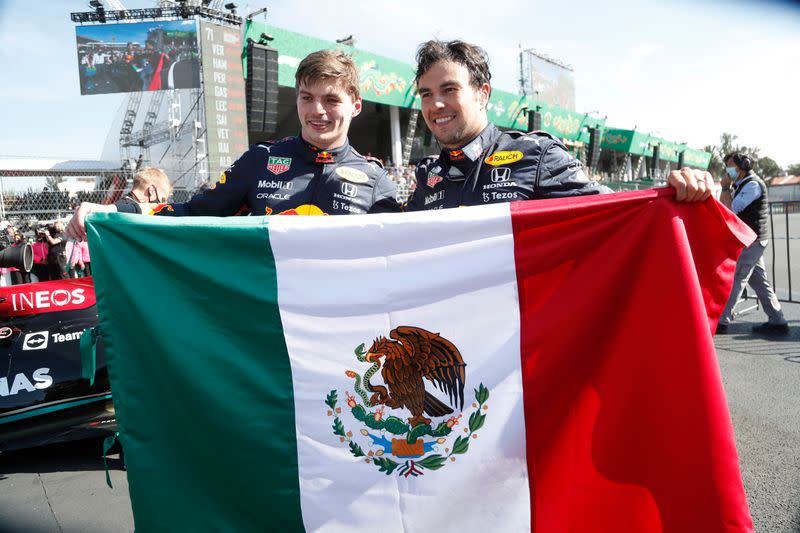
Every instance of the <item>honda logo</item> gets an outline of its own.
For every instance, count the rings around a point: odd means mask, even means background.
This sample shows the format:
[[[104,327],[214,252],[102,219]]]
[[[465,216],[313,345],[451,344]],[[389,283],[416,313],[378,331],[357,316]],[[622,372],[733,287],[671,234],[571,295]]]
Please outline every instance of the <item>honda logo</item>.
[[[341,183],[341,192],[345,195],[352,198],[357,196],[358,192],[358,188],[356,185],[349,183]]]
[[[500,167],[498,168],[493,168],[491,172],[491,181],[495,183],[509,181],[511,173],[511,169],[507,167]]]

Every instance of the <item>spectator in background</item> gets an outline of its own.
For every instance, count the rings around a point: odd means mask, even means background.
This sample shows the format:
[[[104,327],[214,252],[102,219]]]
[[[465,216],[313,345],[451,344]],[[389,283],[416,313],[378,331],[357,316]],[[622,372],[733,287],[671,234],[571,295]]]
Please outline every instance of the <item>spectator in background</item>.
[[[65,249],[65,256],[66,254],[68,268],[67,273],[67,278],[79,278],[83,276],[84,265],[82,259],[82,252],[77,245],[76,241],[67,241]]]
[[[38,282],[39,281],[49,281],[49,276],[47,262],[48,251],[49,247],[44,236],[39,233],[36,240],[32,245],[34,262],[32,271]]]
[[[60,221],[56,221],[53,226],[42,232],[49,246],[47,259],[48,271],[51,280],[67,279],[67,259],[65,254],[66,244],[66,238],[64,234],[64,224]]]
[[[716,334],[724,334],[733,320],[733,309],[748,283],[753,289],[764,311],[768,317],[768,322],[752,327],[754,332],[764,334],[787,334],[789,328],[777,298],[768,280],[763,257],[769,239],[767,188],[763,180],[752,170],[753,162],[746,154],[732,153],[725,156],[726,175],[722,180],[721,202],[728,207],[758,235],[756,241],[742,251],[737,262],[731,294],[718,323]]]
[[[79,241],[78,246],[80,251],[83,264],[83,273],[84,277],[88,277],[92,276],[91,265],[91,260],[90,253],[87,241]]]

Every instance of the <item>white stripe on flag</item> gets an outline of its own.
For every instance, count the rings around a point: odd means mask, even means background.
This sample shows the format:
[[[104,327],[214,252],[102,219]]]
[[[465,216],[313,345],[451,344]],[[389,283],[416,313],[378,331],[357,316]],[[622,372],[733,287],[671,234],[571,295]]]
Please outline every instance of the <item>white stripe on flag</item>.
[[[303,521],[308,531],[339,531],[354,528],[365,531],[530,531],[530,502],[526,462],[519,343],[519,314],[510,213],[507,204],[430,213],[347,217],[271,217],[269,231],[277,268],[279,304],[293,375]],[[353,380],[345,376],[346,369],[362,374],[371,364],[358,361],[353,351],[361,342],[368,348],[376,336],[387,336],[397,326],[416,326],[439,334],[455,344],[467,364],[463,416],[436,453],[447,456],[455,439],[467,429],[476,390],[481,382],[490,390],[485,424],[470,441],[469,450],[438,470],[426,470],[418,477],[381,473],[375,465],[352,455],[347,442],[334,435],[324,400],[331,389],[338,390],[341,422],[365,452],[381,449],[359,431],[365,428],[347,409],[345,391],[353,392]],[[407,409],[387,410],[386,416],[411,417]],[[426,389],[448,404],[448,398],[426,381]],[[371,382],[383,383],[379,372]],[[433,426],[448,419],[435,417]],[[402,464],[407,460],[384,455]]]

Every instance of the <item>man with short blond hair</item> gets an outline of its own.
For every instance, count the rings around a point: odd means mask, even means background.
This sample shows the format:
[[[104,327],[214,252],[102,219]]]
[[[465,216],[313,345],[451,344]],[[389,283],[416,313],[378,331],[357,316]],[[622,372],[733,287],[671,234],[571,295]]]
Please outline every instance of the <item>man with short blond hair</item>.
[[[165,203],[171,194],[172,190],[172,185],[167,175],[162,169],[151,167],[145,167],[136,173],[133,179],[132,188],[117,204],[117,211],[128,212],[131,211],[123,206],[130,205],[137,213],[141,212],[140,204],[158,204]]]
[[[267,215],[276,214],[304,215],[353,214],[399,210],[395,197],[395,186],[381,166],[359,154],[348,143],[348,132],[352,119],[361,113],[362,105],[358,83],[358,71],[352,57],[339,50],[321,50],[310,54],[301,61],[296,72],[297,112],[301,127],[299,136],[254,145],[226,170],[212,187],[198,193],[185,203],[156,205],[147,198],[136,209],[131,206],[98,206],[94,204],[81,204],[70,223],[69,233],[77,238],[85,238],[84,216],[94,211],[153,212],[158,215],[173,216],[201,215],[224,216],[239,214]]]

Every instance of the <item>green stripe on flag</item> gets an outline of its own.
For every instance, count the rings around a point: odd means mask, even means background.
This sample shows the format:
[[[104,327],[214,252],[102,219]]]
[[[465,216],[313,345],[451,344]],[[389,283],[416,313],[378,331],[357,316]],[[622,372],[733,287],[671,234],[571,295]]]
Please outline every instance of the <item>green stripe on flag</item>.
[[[275,265],[269,243],[266,218],[165,218],[115,214],[92,215],[87,226],[106,357],[127,468],[132,505],[137,531],[302,531],[292,377],[278,309]],[[144,300],[148,304],[132,306],[131,302]],[[204,487],[215,486],[213,494]],[[167,391],[158,396],[152,391]]]

